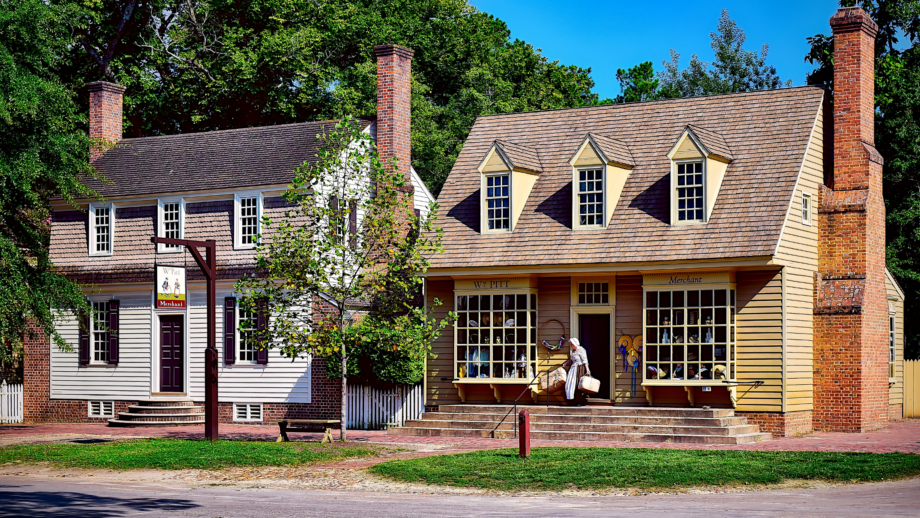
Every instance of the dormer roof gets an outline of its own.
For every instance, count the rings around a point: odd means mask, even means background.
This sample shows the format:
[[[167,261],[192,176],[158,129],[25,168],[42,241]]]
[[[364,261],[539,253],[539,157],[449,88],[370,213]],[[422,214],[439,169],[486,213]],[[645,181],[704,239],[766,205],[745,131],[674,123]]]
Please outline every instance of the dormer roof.
[[[626,143],[620,140],[602,135],[589,133],[586,138],[600,154],[600,158],[606,163],[620,165],[630,169],[635,166],[635,162]]]
[[[714,158],[721,158],[725,161],[730,161],[734,159],[730,149],[723,136],[717,132],[706,129],[696,125],[690,124],[687,129],[703,147],[702,152],[709,157]]]
[[[529,147],[502,140],[494,140],[494,146],[497,152],[510,170],[522,170],[537,173],[542,173],[543,169],[538,152],[534,149]]]

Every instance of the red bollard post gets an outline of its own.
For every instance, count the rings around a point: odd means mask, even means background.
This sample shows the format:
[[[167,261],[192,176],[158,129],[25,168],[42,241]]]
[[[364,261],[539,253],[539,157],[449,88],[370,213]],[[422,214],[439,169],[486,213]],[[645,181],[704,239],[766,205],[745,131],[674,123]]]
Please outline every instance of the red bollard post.
[[[522,458],[528,458],[531,453],[531,441],[530,418],[529,412],[526,410],[521,410],[519,413],[519,456]]]

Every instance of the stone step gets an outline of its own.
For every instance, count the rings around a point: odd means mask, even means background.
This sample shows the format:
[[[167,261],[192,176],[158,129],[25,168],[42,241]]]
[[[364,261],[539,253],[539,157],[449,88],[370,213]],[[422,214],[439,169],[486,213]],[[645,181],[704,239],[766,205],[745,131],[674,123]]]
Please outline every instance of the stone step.
[[[176,422],[183,422],[196,421],[204,418],[205,413],[199,412],[193,412],[177,414],[173,413],[167,414],[144,414],[125,412],[120,412],[118,418],[119,420],[128,421],[148,421],[167,422],[171,421]]]
[[[678,426],[723,426],[746,425],[748,420],[744,417],[673,417],[637,416],[579,415],[531,414],[531,423],[552,422],[569,422],[576,419],[578,423],[595,424],[673,425]],[[510,414],[485,413],[461,413],[427,412],[422,415],[422,419],[426,421],[491,421],[497,423],[501,421],[509,422],[516,417]]]
[[[527,409],[532,416],[541,414],[568,415],[646,416],[651,417],[734,417],[734,410],[729,408],[724,409],[720,408],[705,409],[699,408],[628,407],[615,406],[611,407],[591,406],[578,407],[570,406],[562,406],[518,405],[517,410]],[[494,413],[503,415],[514,408],[508,405],[441,405],[437,410],[442,413]]]
[[[734,444],[747,444],[769,439],[771,434],[753,433],[730,435],[700,435],[656,433],[614,433],[590,432],[536,431],[532,431],[531,436],[533,440],[644,442],[707,444],[729,445]],[[492,438],[493,434],[491,430],[453,428],[390,428],[387,434],[399,436],[458,437]],[[505,439],[513,439],[513,431],[505,430],[498,430],[494,434],[494,438]]]
[[[158,398],[154,399],[138,400],[137,406],[150,407],[166,407],[189,406],[193,406],[196,404],[189,398]]]
[[[134,421],[130,421],[118,419],[110,419],[108,422],[108,426],[117,427],[141,427],[148,426],[152,427],[175,426],[202,425],[205,423],[204,419],[189,421],[154,421],[148,420]]]
[[[549,423],[531,423],[531,431],[536,432],[581,432],[604,433],[637,433],[663,435],[716,435],[720,436],[739,435],[759,432],[759,428],[755,425],[715,426],[702,427],[696,426],[646,425],[595,424],[575,422],[553,422]],[[506,421],[500,424],[490,421],[448,421],[415,420],[404,423],[406,428],[472,429],[477,430],[514,430],[514,423]]]
[[[202,407],[197,405],[165,406],[154,406],[130,405],[127,407],[129,412],[140,414],[167,414],[195,412],[203,412]]]

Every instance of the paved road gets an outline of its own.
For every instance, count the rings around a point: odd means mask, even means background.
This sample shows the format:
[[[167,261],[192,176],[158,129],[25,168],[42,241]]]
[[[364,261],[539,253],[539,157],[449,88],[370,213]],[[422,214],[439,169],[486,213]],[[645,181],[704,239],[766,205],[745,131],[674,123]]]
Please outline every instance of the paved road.
[[[560,497],[518,497],[442,496],[334,491],[296,491],[223,487],[190,488],[181,486],[151,485],[17,477],[0,477],[0,516],[26,516],[38,518],[56,518],[89,516],[103,518],[134,516],[151,517],[303,517],[326,516],[367,518],[384,516],[401,517],[463,516],[486,517],[523,516],[545,517],[556,516],[599,517],[620,516],[666,518],[690,516],[793,516],[797,518],[832,516],[920,516],[920,479],[892,483],[856,485],[809,490],[791,490],[699,495],[664,495],[582,498]]]

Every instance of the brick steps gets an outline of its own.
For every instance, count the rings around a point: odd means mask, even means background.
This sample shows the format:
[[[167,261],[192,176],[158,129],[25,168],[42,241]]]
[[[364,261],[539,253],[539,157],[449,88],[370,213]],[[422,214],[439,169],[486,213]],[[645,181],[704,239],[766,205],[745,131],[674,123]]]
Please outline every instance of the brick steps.
[[[771,435],[762,433],[757,425],[748,424],[746,418],[734,416],[733,409],[660,408],[638,407],[601,407],[525,406],[531,415],[531,435],[533,439],[583,441],[659,442],[672,443],[719,444],[746,444],[768,439]],[[421,419],[406,422],[405,427],[388,429],[388,435],[407,436],[446,437],[514,438],[514,416],[508,414],[512,407],[499,405],[444,405],[436,412],[424,413]]]
[[[127,412],[120,412],[118,418],[109,420],[107,425],[112,427],[176,426],[200,424],[204,424],[204,413],[201,407],[194,404],[190,399],[180,398],[165,398],[163,399],[152,399],[139,401],[137,405],[129,405]]]

